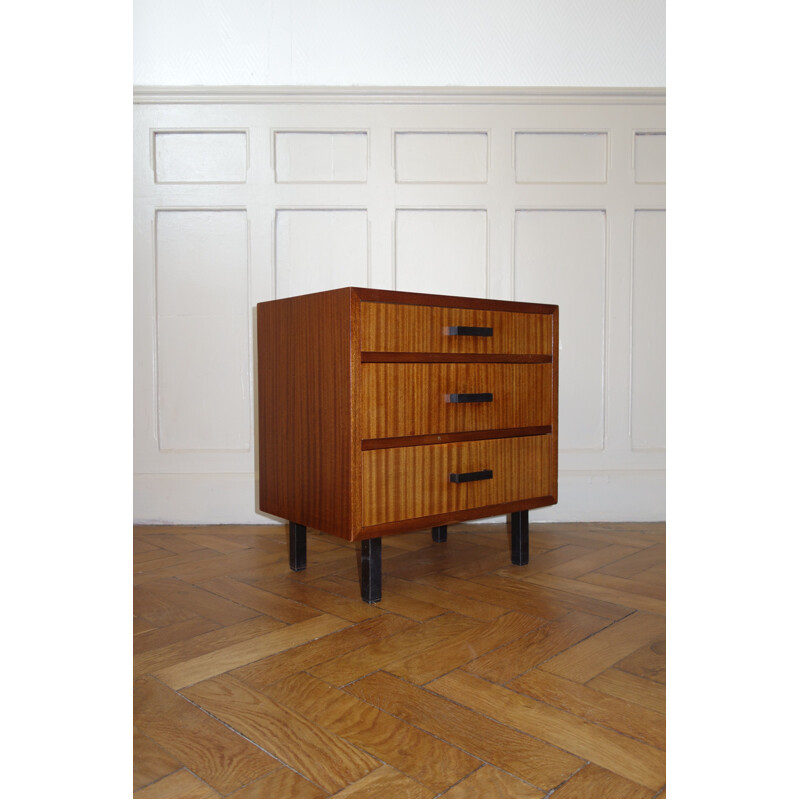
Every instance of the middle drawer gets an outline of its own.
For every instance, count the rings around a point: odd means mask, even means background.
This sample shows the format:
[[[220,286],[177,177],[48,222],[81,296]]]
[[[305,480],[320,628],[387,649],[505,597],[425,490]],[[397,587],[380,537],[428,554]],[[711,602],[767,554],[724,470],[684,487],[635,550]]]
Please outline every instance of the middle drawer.
[[[472,363],[363,363],[361,369],[361,438],[365,439],[476,431],[546,425],[552,424],[552,364]]]

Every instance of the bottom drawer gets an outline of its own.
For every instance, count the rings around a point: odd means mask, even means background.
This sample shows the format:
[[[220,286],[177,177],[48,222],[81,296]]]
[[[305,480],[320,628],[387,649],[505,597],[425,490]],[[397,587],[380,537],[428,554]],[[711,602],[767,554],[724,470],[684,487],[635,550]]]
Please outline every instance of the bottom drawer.
[[[551,434],[453,443],[369,450],[362,453],[363,498],[362,503],[363,527],[550,495]],[[461,477],[454,482],[450,475]]]

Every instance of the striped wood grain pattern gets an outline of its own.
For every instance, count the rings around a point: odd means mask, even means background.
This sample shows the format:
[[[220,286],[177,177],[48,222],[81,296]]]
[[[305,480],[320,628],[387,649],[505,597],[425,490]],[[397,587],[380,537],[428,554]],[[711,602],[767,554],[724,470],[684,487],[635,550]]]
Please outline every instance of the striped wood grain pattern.
[[[361,434],[364,439],[393,437],[552,425],[552,378],[553,368],[551,364],[518,364],[476,363],[470,364],[371,363],[362,365]],[[452,393],[478,394],[491,392],[493,399],[487,402],[454,403],[446,401]]]
[[[558,306],[385,291],[350,287],[257,304],[259,507],[263,512],[352,541],[536,508],[557,503],[557,438]],[[417,483],[379,479],[390,492],[413,492],[390,499],[385,491],[378,496],[379,514],[369,489],[377,474],[363,475],[369,464],[390,456],[363,457],[362,452],[384,447],[423,448],[435,442],[444,448],[429,458],[450,460],[453,455],[491,453],[502,476],[488,484],[468,486],[456,493]],[[471,441],[548,435],[549,453],[544,458],[536,444],[536,481],[526,480],[533,468],[528,461],[521,472],[509,469],[511,454],[527,444],[489,441],[471,448]],[[443,396],[467,392],[488,381],[498,402],[485,405],[441,403]],[[453,325],[491,329],[492,335],[447,335]],[[213,574],[214,564],[197,564],[198,573]],[[263,556],[263,566],[272,574],[271,557]],[[456,467],[450,471],[475,471]]]
[[[512,569],[507,565],[508,533],[505,525],[453,525],[446,544],[432,544],[430,530],[386,538],[384,545],[385,600],[370,608],[361,603],[354,564],[357,546],[334,536],[308,531],[309,569],[292,574],[286,563],[287,529],[281,526],[142,526],[134,529],[134,797],[326,798],[333,797],[639,798],[665,796],[665,728],[664,525],[660,524],[532,524],[530,564]]]
[[[384,352],[457,353],[486,354],[552,354],[552,314],[520,313],[507,311],[373,302],[363,302],[362,307],[362,350]],[[494,329],[491,336],[446,335],[446,330],[452,326],[487,327]]]
[[[470,441],[447,444],[370,450],[363,453],[363,521],[366,526],[521,500],[527,497],[539,497],[549,494],[551,435]],[[488,470],[492,470],[493,478],[465,483],[452,483],[449,475]]]
[[[361,363],[507,363],[530,364],[552,364],[554,360],[552,355],[530,354],[491,354],[451,353],[388,352],[365,352],[361,353],[360,359]]]
[[[258,377],[259,497],[261,509],[282,518],[317,527],[350,539],[357,510],[357,494],[352,487],[353,467],[355,463],[353,434],[354,400],[350,387],[352,352],[357,346],[351,338],[351,293],[348,288],[333,291],[283,299],[257,305]]]

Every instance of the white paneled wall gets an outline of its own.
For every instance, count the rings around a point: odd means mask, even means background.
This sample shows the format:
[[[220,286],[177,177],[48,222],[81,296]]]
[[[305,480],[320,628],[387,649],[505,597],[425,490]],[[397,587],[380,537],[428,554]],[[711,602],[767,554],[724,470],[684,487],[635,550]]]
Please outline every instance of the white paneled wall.
[[[387,90],[172,90],[140,90],[135,94],[134,179],[135,518],[139,521],[209,522],[269,522],[256,509],[253,306],[259,301],[350,285],[551,303],[561,306],[560,433],[560,504],[530,513],[538,520],[655,520],[664,518],[665,400],[665,108],[661,91]]]
[[[514,299],[533,302],[557,303],[560,307],[560,345],[559,386],[560,393],[559,452],[585,451],[598,452],[603,450],[605,441],[604,362],[606,276],[606,211],[601,209],[539,210],[517,210],[515,217]]]

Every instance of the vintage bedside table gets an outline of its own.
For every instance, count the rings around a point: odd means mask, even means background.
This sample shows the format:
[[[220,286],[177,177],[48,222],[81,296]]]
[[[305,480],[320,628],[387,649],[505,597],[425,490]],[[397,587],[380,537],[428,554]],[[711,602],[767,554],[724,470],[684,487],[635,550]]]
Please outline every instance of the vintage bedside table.
[[[290,566],[294,571],[306,568],[306,526],[361,544],[361,594],[367,603],[381,598],[381,536],[432,527],[434,542],[446,542],[447,524],[511,513],[511,563],[528,563],[528,509],[557,503],[558,306],[357,288],[353,287],[260,303],[257,308],[260,510],[290,521]]]

